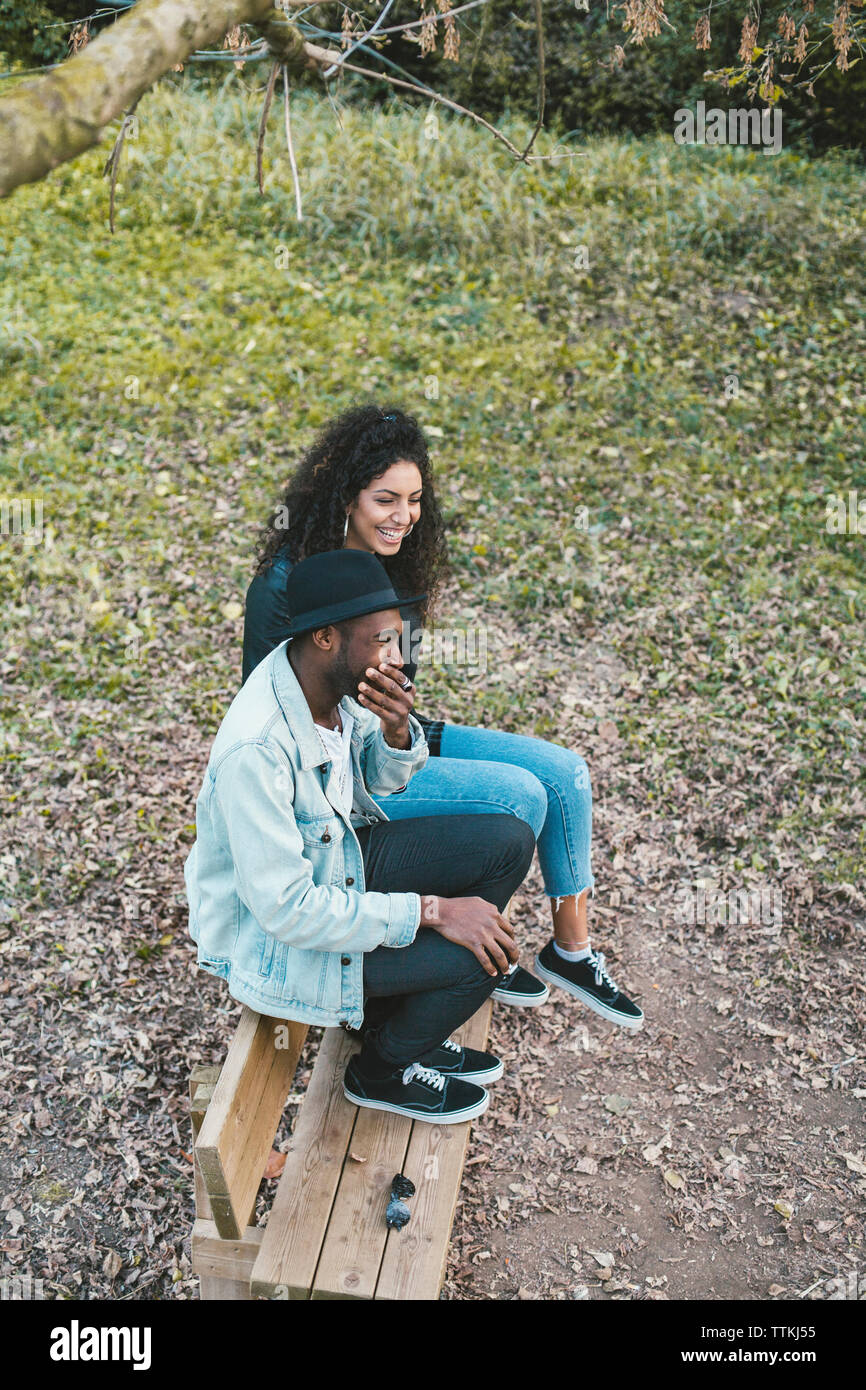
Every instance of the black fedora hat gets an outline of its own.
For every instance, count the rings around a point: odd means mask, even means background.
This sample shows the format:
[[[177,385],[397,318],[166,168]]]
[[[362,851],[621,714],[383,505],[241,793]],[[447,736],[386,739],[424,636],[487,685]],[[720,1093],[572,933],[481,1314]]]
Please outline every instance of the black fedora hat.
[[[286,608],[289,618],[289,636],[294,637],[337,622],[393,608],[401,609],[427,598],[426,593],[402,598],[397,594],[383,565],[373,553],[351,549],[344,549],[315,554],[297,563],[289,573],[285,590]]]

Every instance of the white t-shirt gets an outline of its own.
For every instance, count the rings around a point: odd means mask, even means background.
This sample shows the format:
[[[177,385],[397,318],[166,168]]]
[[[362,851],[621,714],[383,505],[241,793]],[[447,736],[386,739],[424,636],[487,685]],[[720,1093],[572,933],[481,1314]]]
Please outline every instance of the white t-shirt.
[[[351,814],[354,792],[351,753],[351,736],[354,725],[354,717],[340,710],[340,717],[342,721],[342,730],[331,730],[316,723],[316,730],[334,763],[333,770],[337,775],[341,798],[346,814]]]

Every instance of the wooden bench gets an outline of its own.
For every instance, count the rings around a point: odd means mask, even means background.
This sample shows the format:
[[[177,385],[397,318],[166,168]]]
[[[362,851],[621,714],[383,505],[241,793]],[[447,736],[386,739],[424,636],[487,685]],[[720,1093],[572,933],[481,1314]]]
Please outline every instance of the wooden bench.
[[[449,1242],[471,1126],[469,1122],[438,1126],[352,1105],[341,1091],[344,1067],[359,1043],[342,1028],[326,1028],[292,1133],[285,1164],[265,1229],[254,1226],[256,1196],[307,1033],[307,1025],[262,1016],[245,1007],[223,1067],[195,1067],[190,1078],[196,1217],[192,1233],[192,1268],[199,1276],[202,1299],[437,1299],[444,1279]],[[418,1189],[409,1202],[412,1218],[401,1232],[387,1229],[385,1215],[392,1177],[402,1171]],[[467,1046],[485,1048],[492,1005],[489,1000],[453,1037]]]

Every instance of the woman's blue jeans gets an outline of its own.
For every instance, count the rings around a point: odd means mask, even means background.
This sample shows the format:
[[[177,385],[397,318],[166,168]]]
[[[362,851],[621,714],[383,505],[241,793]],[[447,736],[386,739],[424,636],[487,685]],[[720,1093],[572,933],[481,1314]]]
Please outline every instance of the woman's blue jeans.
[[[538,856],[546,894],[555,899],[578,894],[595,885],[591,864],[592,795],[588,768],[582,756],[565,748],[535,737],[507,733],[480,727],[462,727],[446,723],[442,731],[441,757],[431,757],[422,771],[411,778],[405,792],[375,799],[391,820],[422,816],[496,812],[514,815],[529,824],[536,836]]]

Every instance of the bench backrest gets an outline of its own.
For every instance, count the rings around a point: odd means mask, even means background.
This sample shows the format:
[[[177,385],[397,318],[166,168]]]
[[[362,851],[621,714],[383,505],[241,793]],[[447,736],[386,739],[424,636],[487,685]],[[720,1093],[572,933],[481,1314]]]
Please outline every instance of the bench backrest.
[[[239,1240],[254,1214],[256,1196],[272,1143],[294,1078],[297,1062],[307,1034],[307,1024],[263,1016],[245,1006],[195,1143],[195,1156],[210,1202],[212,1218],[222,1239]]]

